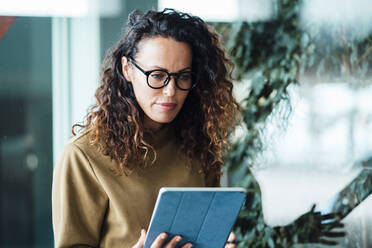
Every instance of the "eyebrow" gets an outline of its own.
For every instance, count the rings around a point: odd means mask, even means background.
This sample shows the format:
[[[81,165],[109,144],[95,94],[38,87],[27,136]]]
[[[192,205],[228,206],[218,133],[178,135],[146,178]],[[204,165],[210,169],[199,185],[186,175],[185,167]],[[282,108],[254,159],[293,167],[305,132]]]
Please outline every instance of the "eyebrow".
[[[192,71],[191,70],[191,67],[188,67],[184,68],[174,73],[179,73],[184,72],[188,70]],[[150,66],[151,68],[163,70],[169,72],[167,69],[159,66]]]

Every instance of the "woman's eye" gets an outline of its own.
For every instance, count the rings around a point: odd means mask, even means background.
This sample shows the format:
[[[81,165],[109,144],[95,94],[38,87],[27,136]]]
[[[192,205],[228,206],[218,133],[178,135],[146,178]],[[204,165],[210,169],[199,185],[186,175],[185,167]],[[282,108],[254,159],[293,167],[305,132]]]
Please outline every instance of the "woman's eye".
[[[179,78],[181,80],[188,81],[186,80],[191,80],[191,74],[181,74]]]
[[[151,74],[152,77],[156,79],[163,79],[164,78],[164,74],[158,73],[155,73]]]

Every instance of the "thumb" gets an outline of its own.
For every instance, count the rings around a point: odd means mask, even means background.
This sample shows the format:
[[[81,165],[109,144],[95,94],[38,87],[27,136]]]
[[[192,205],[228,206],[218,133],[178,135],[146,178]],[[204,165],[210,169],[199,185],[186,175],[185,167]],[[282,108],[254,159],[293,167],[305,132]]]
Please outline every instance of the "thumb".
[[[231,232],[228,238],[227,242],[234,242],[236,238],[236,235],[232,232]]]
[[[139,240],[137,242],[133,248],[142,248],[144,244],[146,237],[146,231],[145,229],[141,229],[141,232]]]
[[[311,208],[310,212],[314,212],[315,208],[316,208],[316,204],[313,204]]]

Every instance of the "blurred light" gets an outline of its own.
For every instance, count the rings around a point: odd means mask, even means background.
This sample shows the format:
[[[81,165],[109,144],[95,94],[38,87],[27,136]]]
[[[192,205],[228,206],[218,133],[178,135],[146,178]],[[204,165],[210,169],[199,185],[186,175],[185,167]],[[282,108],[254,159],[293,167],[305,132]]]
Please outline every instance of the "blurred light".
[[[204,1],[196,0],[190,0],[186,1],[182,0],[159,0],[159,9],[161,10],[165,8],[173,8],[183,12],[192,13],[190,14],[198,16],[206,21],[230,21],[238,18],[238,0],[230,0],[227,5],[225,0],[202,0]]]
[[[345,28],[353,28],[358,27],[358,29],[363,28],[365,32],[370,32],[372,29],[372,4],[371,0],[326,0],[328,1],[320,0],[309,0],[304,2],[302,10],[302,20],[306,23],[311,22],[309,23],[319,24],[327,26],[342,26]]]
[[[334,171],[348,171],[355,161],[366,157],[372,155],[372,120],[372,110],[370,106],[372,105],[372,86],[358,89],[351,89],[348,83],[323,83],[311,85],[304,85],[303,88],[289,88],[292,110],[287,129],[281,130],[275,122],[267,126],[272,129],[267,129],[265,136],[274,142],[264,154],[267,161],[266,166],[283,167],[305,169],[310,168],[315,170]]]
[[[39,162],[38,158],[35,153],[34,155],[32,152],[32,154],[28,154],[26,157],[26,164],[29,169],[29,170],[33,171],[37,169]]]
[[[273,14],[273,1],[271,0],[240,0],[239,13],[239,19],[243,19],[249,21],[262,21],[267,20],[271,18]]]
[[[182,0],[159,0],[158,5],[159,10],[163,10],[165,8],[173,8],[183,12],[198,16],[206,21],[213,22],[230,22],[235,20],[242,19],[249,21],[254,21],[267,19],[271,17],[272,11],[272,0],[228,0],[230,1],[222,0],[190,0],[186,1]]]
[[[89,15],[94,14],[98,14],[102,16],[110,16],[115,15],[119,13],[121,9],[121,1],[119,0],[99,0],[47,0],[2,0],[0,10],[0,15],[7,16],[49,16],[80,17]]]

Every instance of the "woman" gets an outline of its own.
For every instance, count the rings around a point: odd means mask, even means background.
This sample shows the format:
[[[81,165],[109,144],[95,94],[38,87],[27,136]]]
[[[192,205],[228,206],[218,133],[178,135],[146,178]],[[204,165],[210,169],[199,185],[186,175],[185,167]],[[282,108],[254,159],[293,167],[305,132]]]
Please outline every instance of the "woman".
[[[55,169],[53,183],[53,223],[56,247],[142,247],[148,226],[159,189],[164,186],[177,187],[189,187],[219,186],[223,155],[228,145],[227,135],[237,123],[239,108],[232,95],[232,83],[230,78],[232,66],[221,47],[218,35],[204,22],[200,18],[166,8],[163,12],[149,11],[145,14],[134,12],[129,16],[126,33],[104,59],[100,86],[96,92],[96,104],[91,108],[83,125],[73,125],[81,127],[82,131],[67,144]],[[160,247],[165,244],[166,234],[158,236],[152,247]],[[173,247],[183,238],[177,235],[167,242],[166,247]],[[182,247],[191,247],[189,243]]]

